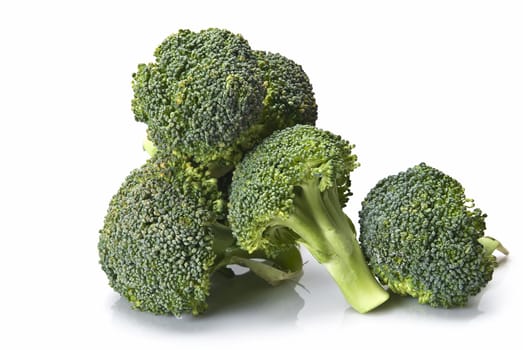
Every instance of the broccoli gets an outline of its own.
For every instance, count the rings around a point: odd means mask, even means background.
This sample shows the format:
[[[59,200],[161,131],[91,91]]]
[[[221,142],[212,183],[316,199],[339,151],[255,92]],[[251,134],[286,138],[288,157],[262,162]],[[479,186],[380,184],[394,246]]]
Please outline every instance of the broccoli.
[[[301,66],[281,54],[261,51],[254,51],[258,59],[258,65],[262,71],[266,93],[263,103],[263,119],[268,127],[262,135],[266,137],[275,130],[283,129],[296,124],[305,124],[314,125],[317,118],[317,106],[312,87],[308,77]]]
[[[210,169],[216,178],[228,172],[239,162],[245,151],[250,149],[274,130],[299,123],[312,124],[316,121],[316,104],[308,78],[300,67],[292,61],[279,56],[263,55],[253,50],[243,37],[222,29],[211,28],[197,32],[182,30],[167,37],[155,51],[155,63],[141,64],[133,75],[133,92],[132,109],[136,120],[148,124],[147,135],[151,143],[164,152],[190,157],[194,161]]]
[[[372,270],[382,283],[388,285],[391,291],[403,295],[409,295],[418,299],[419,303],[446,308],[466,305],[468,298],[475,295],[491,280],[496,261],[492,253],[496,248],[505,254],[509,253],[499,242],[489,237],[484,236],[486,215],[479,209],[474,207],[474,201],[465,197],[464,189],[458,181],[442,172],[422,163],[398,174],[387,177],[377,183],[363,201],[360,213],[360,241],[363,252]]]
[[[240,246],[250,252],[262,249],[269,255],[300,243],[304,245],[320,264],[325,267],[338,285],[349,304],[359,312],[366,312],[385,302],[389,296],[378,283],[370,271],[359,247],[354,226],[342,210],[350,195],[350,173],[358,166],[356,155],[352,154],[353,145],[338,136],[309,125],[297,125],[273,133],[245,156],[233,173],[228,216],[232,230]]]
[[[112,198],[100,233],[98,247],[101,267],[107,276],[111,287],[130,301],[134,308],[159,314],[172,314],[179,316],[183,313],[200,314],[207,309],[206,299],[209,294],[212,274],[217,271],[232,272],[226,267],[233,264],[243,265],[272,284],[295,277],[301,270],[301,256],[296,249],[290,249],[268,260],[265,254],[259,251],[248,253],[237,246],[230,230],[223,221],[224,203],[221,193],[217,189],[217,180],[193,167],[190,163],[180,161],[172,157],[168,159],[153,157],[127,177],[116,194]]]

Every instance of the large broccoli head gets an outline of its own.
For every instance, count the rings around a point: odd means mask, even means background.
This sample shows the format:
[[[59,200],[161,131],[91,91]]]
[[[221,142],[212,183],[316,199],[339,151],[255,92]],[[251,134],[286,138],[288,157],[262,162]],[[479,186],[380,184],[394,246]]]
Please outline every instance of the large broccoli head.
[[[220,193],[216,190],[216,180],[207,180],[188,166],[176,165],[169,161],[151,159],[141,167],[131,172],[112,199],[101,231],[98,245],[101,267],[107,274],[111,287],[128,299],[135,308],[156,313],[171,313],[177,315],[186,312],[199,313],[206,308],[206,298],[209,292],[211,272],[216,256],[213,250],[213,232],[208,224],[214,222],[220,214]]]
[[[237,155],[237,149],[255,128],[258,120],[256,116],[261,113],[265,90],[255,56],[246,40],[226,30],[210,29],[197,32],[182,30],[166,38],[155,51],[156,62],[139,65],[138,70],[133,76],[134,97],[132,105],[136,120],[148,123],[148,137],[160,149],[173,150],[193,156],[196,160],[205,163],[231,158]]]
[[[234,234],[243,248],[249,251],[262,249],[270,253],[298,243],[303,244],[309,251],[329,272],[352,307],[360,312],[366,312],[376,307],[388,299],[388,295],[377,283],[367,266],[358,244],[354,227],[342,210],[350,194],[350,174],[357,166],[356,156],[352,153],[353,145],[335,134],[307,125],[297,125],[273,133],[246,156],[234,171],[229,199],[229,221]]]
[[[148,137],[159,150],[187,156],[221,174],[236,165],[244,153],[276,129],[300,123],[314,124],[316,117],[315,100],[307,77],[297,64],[278,55],[263,55],[251,49],[247,41],[242,37],[226,30],[213,28],[196,32],[182,30],[166,38],[155,51],[156,62],[139,65],[137,72],[133,74],[134,97],[132,107],[136,120],[146,123],[148,127]]]
[[[436,169],[422,163],[403,172],[383,179],[371,190],[363,201],[360,213],[360,240],[362,249],[373,271],[384,284],[388,285],[393,292],[418,298],[419,302],[428,304],[435,307],[449,307],[465,305],[469,297],[478,293],[491,279],[496,260],[492,253],[495,248],[502,248],[495,240],[484,237],[486,215],[479,209],[475,208],[472,200],[466,198],[462,185],[455,179]],[[494,243],[492,248],[485,247]]]

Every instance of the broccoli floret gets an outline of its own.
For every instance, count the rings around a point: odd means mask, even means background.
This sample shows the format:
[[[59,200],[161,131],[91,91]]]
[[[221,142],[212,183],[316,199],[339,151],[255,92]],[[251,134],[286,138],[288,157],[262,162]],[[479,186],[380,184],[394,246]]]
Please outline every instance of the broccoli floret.
[[[376,307],[388,299],[388,294],[377,282],[367,266],[358,243],[354,226],[342,210],[350,194],[350,173],[358,166],[356,155],[352,154],[353,145],[338,136],[309,125],[297,125],[286,129],[275,132],[245,156],[233,173],[228,216],[233,233],[242,247],[250,252],[261,249],[270,254],[300,243],[327,269],[352,307],[359,312],[366,312]]]
[[[484,235],[486,214],[474,206],[473,200],[465,198],[464,188],[457,180],[436,169],[422,163],[405,171],[379,181],[364,199],[360,213],[360,239],[362,250],[372,269],[382,283],[388,285],[391,291],[403,295],[409,295],[418,299],[419,303],[446,308],[465,305],[470,297],[477,294],[491,279],[496,262],[496,258],[492,254],[495,249],[508,253],[498,241]]]
[[[132,107],[136,120],[147,124],[148,139],[160,150],[188,157],[210,169],[216,177],[227,173],[238,163],[245,151],[250,149],[274,130],[299,123],[313,124],[316,119],[315,100],[307,77],[297,64],[280,56],[263,55],[254,51],[243,37],[222,29],[211,28],[197,32],[182,30],[166,38],[155,51],[156,62],[138,65],[138,72],[133,74],[134,97]]]
[[[226,30],[208,29],[197,32],[182,30],[166,38],[155,51],[156,62],[147,64],[139,64],[137,72],[133,74],[133,84],[134,96],[132,107],[137,121],[145,122],[148,126],[148,137],[159,149],[176,150],[192,156],[199,162],[210,163],[221,160],[233,161],[238,154],[236,150],[256,125],[257,120],[256,116],[260,114],[265,93],[256,57],[245,39]]]
[[[275,130],[282,129],[298,124],[305,124],[314,125],[317,119],[317,106],[312,86],[307,75],[304,71],[302,67],[295,62],[281,54],[261,51],[256,51],[259,66],[263,72],[264,85],[267,91],[263,102],[263,118],[268,126],[266,132],[267,136]]]
[[[183,313],[199,314],[207,309],[206,299],[209,293],[212,274],[216,271],[226,269],[228,265],[235,264],[246,266],[256,274],[273,284],[295,277],[301,271],[301,256],[297,250],[288,250],[271,261],[261,260],[267,257],[260,252],[248,253],[237,246],[229,228],[222,223],[224,204],[221,194],[217,189],[217,180],[201,172],[190,164],[173,159],[164,159],[156,157],[149,160],[141,167],[132,171],[112,199],[100,233],[98,246],[101,265],[106,274],[113,289],[129,300],[134,308],[159,314],[170,313],[179,316]]]

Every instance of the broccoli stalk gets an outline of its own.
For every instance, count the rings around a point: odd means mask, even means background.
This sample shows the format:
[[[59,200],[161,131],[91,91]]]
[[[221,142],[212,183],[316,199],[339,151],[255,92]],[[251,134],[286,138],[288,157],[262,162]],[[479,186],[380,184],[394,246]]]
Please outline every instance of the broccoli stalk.
[[[357,241],[355,228],[352,222],[343,212],[336,187],[330,187],[321,192],[319,188],[318,180],[314,178],[299,186],[294,199],[294,211],[286,218],[280,218],[273,220],[275,225],[288,227],[299,236],[298,241],[305,246],[315,259],[327,269],[348,302],[355,310],[361,313],[367,312],[385,302],[389,297],[388,293],[378,284],[369,269]]]
[[[484,249],[484,253],[487,257],[491,255],[497,250],[503,254],[508,256],[509,252],[498,240],[488,236],[483,236],[478,239],[479,243],[481,243]]]
[[[149,138],[145,138],[145,139],[142,144],[142,147],[145,152],[151,157],[154,157],[157,152],[157,148],[152,141],[149,140]]]

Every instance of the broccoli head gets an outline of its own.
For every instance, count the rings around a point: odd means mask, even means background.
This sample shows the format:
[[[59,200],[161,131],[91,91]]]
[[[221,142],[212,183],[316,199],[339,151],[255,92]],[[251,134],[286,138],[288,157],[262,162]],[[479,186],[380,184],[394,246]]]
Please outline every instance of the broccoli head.
[[[136,120],[147,124],[148,138],[159,150],[186,156],[212,170],[216,177],[226,173],[238,163],[245,151],[251,148],[274,130],[299,123],[313,124],[316,119],[316,109],[311,87],[305,74],[297,64],[278,55],[268,55],[262,59],[256,51],[252,50],[247,41],[241,36],[222,29],[211,28],[197,32],[182,30],[166,38],[155,51],[155,62],[139,65],[137,72],[133,74],[133,92],[132,107]]]
[[[192,156],[198,161],[206,163],[224,159],[229,160],[236,155],[235,149],[242,143],[256,125],[257,120],[256,116],[260,114],[265,93],[256,57],[245,39],[226,30],[210,29],[197,32],[182,30],[166,38],[155,51],[156,62],[147,64],[139,64],[137,72],[133,74],[133,84],[134,96],[132,107],[137,121],[145,122],[148,126],[148,137],[160,149],[166,148],[170,151],[174,149]]]
[[[300,243],[327,269],[353,308],[360,312],[369,311],[388,299],[388,293],[383,290],[369,270],[359,246],[353,224],[342,210],[350,194],[350,173],[358,166],[356,157],[352,152],[353,146],[338,136],[310,125],[297,125],[273,133],[246,156],[234,171],[232,180],[228,216],[231,227],[239,245],[250,252],[261,249],[270,254]]]
[[[360,213],[360,241],[363,252],[372,270],[384,284],[388,285],[393,292],[414,297],[421,303],[444,308],[466,305],[469,297],[477,294],[491,279],[497,261],[492,254],[495,249],[508,253],[498,241],[484,236],[486,215],[479,209],[474,207],[473,201],[465,197],[464,188],[457,180],[436,169],[422,163],[405,171],[379,181],[364,199]]]
[[[267,127],[265,132],[267,137],[272,131],[292,126],[298,124],[305,124],[314,125],[317,118],[317,106],[312,86],[307,75],[304,71],[302,67],[292,60],[280,54],[261,51],[256,51],[260,68],[262,71],[266,93],[263,103],[263,118]]]
[[[238,248],[228,227],[220,223],[224,212],[224,202],[221,194],[217,189],[217,180],[201,172],[189,163],[156,157],[148,160],[143,166],[131,172],[111,200],[99,238],[98,247],[101,265],[113,289],[129,300],[134,308],[159,314],[171,313],[178,316],[186,312],[199,314],[207,308],[206,299],[209,293],[212,273],[218,270],[227,269],[227,265],[236,264],[246,266],[259,276],[274,284],[293,277],[301,270],[301,258],[298,251],[288,250],[270,262],[264,261],[265,255],[257,251],[250,254]]]

